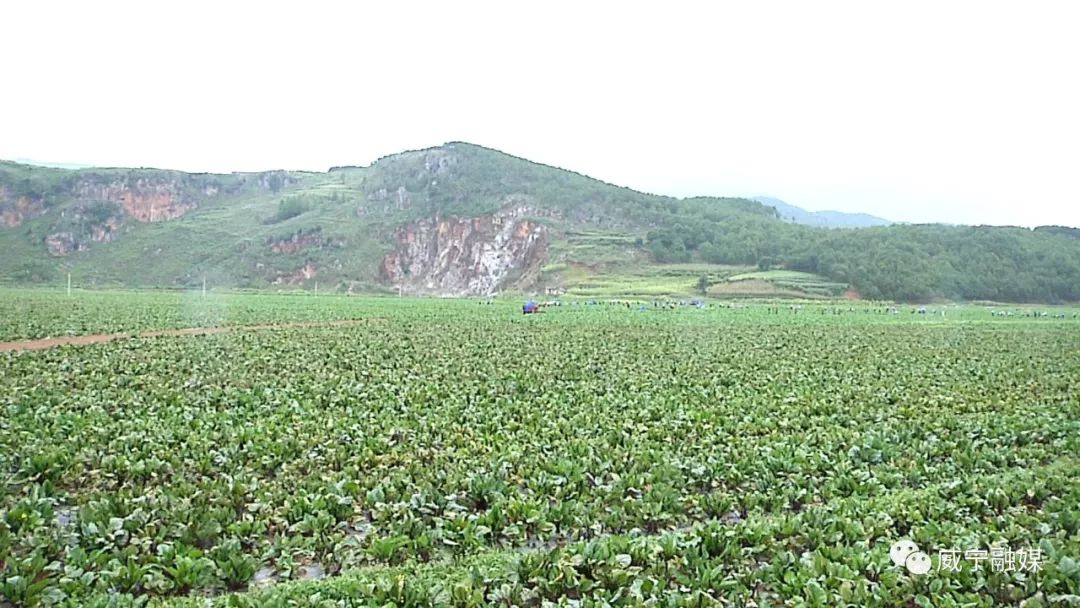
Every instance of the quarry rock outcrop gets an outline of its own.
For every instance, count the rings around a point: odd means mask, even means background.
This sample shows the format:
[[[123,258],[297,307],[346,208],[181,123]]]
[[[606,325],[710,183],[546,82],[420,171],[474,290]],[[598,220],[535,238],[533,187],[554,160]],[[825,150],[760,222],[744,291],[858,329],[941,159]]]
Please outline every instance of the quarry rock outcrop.
[[[424,218],[399,227],[394,234],[395,249],[382,259],[381,274],[386,282],[409,293],[423,293],[452,296],[489,295],[510,287],[525,287],[533,282],[546,258],[550,237],[548,227],[528,216],[528,207],[516,205],[504,208],[495,214],[477,217],[460,217],[456,216]]]

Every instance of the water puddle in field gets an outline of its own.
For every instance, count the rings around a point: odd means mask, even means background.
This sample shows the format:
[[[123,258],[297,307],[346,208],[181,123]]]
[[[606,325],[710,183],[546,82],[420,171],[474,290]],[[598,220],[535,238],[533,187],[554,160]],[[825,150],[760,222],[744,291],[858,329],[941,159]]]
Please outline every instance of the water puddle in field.
[[[73,525],[77,517],[78,509],[74,507],[59,506],[54,509],[56,518],[57,525],[62,528],[66,528]]]
[[[78,512],[78,507],[58,505],[54,507],[54,516],[55,524],[66,541],[69,548],[73,548],[78,545],[80,534],[77,526]]]
[[[257,571],[249,582],[249,589],[255,589],[268,587],[281,582],[281,577],[278,571],[273,567],[269,565],[264,565]],[[326,571],[323,565],[317,561],[311,563],[298,566],[295,571],[295,580],[319,580],[327,577]]]
[[[720,518],[721,522],[728,525],[732,525],[740,523],[743,519],[740,513],[736,511],[732,511]]]
[[[353,539],[358,543],[362,544],[369,535],[373,527],[371,523],[367,522],[363,522],[353,526],[349,526],[346,530],[346,536],[351,539]]]
[[[309,565],[303,566],[299,569],[299,580],[318,580],[324,578],[326,575],[325,571],[322,565],[316,562]]]
[[[250,584],[251,587],[260,587],[272,585],[277,582],[278,578],[277,572],[271,566],[262,566],[255,574]]]
[[[588,540],[584,538],[575,539],[568,535],[557,535],[544,538],[531,536],[520,545],[501,549],[517,554],[549,551]],[[298,564],[291,578],[298,581],[316,581],[349,573],[346,571],[329,574],[321,561]],[[274,566],[264,565],[254,575],[248,585],[248,589],[253,591],[270,587],[284,581]],[[692,522],[650,533],[637,528],[623,534],[631,536],[658,536],[671,533],[684,534],[692,532],[701,522]],[[346,527],[346,537],[363,543],[374,527],[367,521]],[[66,507],[57,507],[57,520],[68,524],[73,523],[78,509]],[[727,525],[734,525],[744,521],[744,517],[737,511],[733,510],[716,520]],[[431,563],[454,563],[448,557]],[[599,539],[612,534],[599,534],[591,538]]]
[[[527,541],[524,546],[518,549],[518,552],[528,552],[542,550],[554,550],[560,546],[558,542],[554,540],[542,540],[531,536]]]

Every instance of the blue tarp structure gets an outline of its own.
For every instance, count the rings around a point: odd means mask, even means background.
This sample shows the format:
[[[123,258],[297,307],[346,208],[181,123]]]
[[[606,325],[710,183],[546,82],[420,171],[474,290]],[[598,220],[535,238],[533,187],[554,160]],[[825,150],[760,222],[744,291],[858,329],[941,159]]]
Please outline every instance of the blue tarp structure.
[[[537,312],[538,306],[536,302],[532,300],[528,300],[523,306],[523,314],[529,314]]]

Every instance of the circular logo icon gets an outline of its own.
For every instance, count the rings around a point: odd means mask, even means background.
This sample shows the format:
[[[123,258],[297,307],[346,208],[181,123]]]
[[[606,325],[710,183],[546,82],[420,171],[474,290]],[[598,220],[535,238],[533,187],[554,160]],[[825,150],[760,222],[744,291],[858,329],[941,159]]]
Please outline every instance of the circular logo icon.
[[[908,539],[902,539],[892,544],[889,554],[891,560],[896,566],[901,567],[905,566],[907,559],[910,555],[919,551],[918,546],[912,541]]]
[[[908,555],[905,565],[909,572],[916,575],[922,575],[928,573],[931,568],[931,561],[929,556],[925,552],[917,551]]]

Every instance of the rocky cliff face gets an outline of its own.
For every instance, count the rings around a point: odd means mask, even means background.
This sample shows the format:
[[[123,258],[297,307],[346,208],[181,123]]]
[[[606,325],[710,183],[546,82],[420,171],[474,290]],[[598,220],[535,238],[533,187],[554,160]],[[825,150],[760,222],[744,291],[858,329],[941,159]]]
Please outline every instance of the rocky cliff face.
[[[75,251],[85,251],[88,247],[90,242],[105,243],[115,240],[119,236],[122,223],[118,218],[111,218],[100,223],[92,225],[83,231],[76,231],[68,230],[52,233],[45,238],[45,244],[50,254],[56,256],[66,256]]]
[[[226,175],[192,174],[154,169],[65,171],[7,163],[0,165],[0,228],[14,228],[41,215],[49,219],[46,236],[37,241],[53,256],[65,256],[87,249],[95,243],[109,243],[129,230],[132,224],[177,220],[202,205],[246,192],[256,195],[273,195],[296,184],[299,178],[284,171]],[[270,243],[275,252],[293,252],[307,248],[327,246],[329,241],[319,235],[300,235],[291,242]]]
[[[108,243],[120,236],[124,221],[123,211],[118,204],[105,201],[93,201],[95,202],[80,203],[73,207],[60,211],[59,216],[53,227],[54,231],[45,238],[45,245],[52,256],[66,256],[74,252],[87,250],[90,243]]]
[[[409,293],[427,293],[443,295],[489,295],[508,288],[525,288],[533,282],[546,258],[550,235],[546,226],[526,217],[529,208],[514,205],[489,216],[463,218],[454,216],[425,218],[402,226],[395,232],[396,249],[384,257],[381,268],[383,279]]]
[[[327,247],[342,247],[341,239],[334,239],[326,237],[322,232],[321,227],[309,230],[300,230],[283,237],[273,237],[267,240],[270,251],[277,254],[292,254],[311,249],[321,249]]]
[[[74,205],[60,210],[53,224],[52,231],[43,241],[50,255],[63,257],[78,251],[84,251],[93,243],[108,243],[120,236],[125,223],[129,218],[139,222],[159,222],[178,218],[197,207],[199,201],[211,198],[218,194],[218,187],[208,184],[194,190],[176,179],[147,177],[132,179],[103,179],[92,177],[78,180],[69,194],[75,199]],[[16,218],[20,222],[24,214]]]
[[[78,183],[76,193],[78,199],[86,201],[91,200],[106,201],[119,204],[126,215],[140,222],[159,222],[178,218],[198,206],[197,197],[208,198],[215,196],[218,192],[217,188],[211,185],[206,185],[196,194],[191,193],[175,180],[147,178],[141,178],[133,180],[115,180],[104,182],[93,180],[83,180]]]
[[[0,225],[10,228],[18,226],[24,221],[40,215],[46,211],[41,197],[24,196],[10,197],[6,188],[0,185]]]
[[[302,266],[290,272],[282,272],[278,273],[272,282],[273,285],[299,285],[315,278],[318,274],[318,266],[312,262],[307,262]]]

